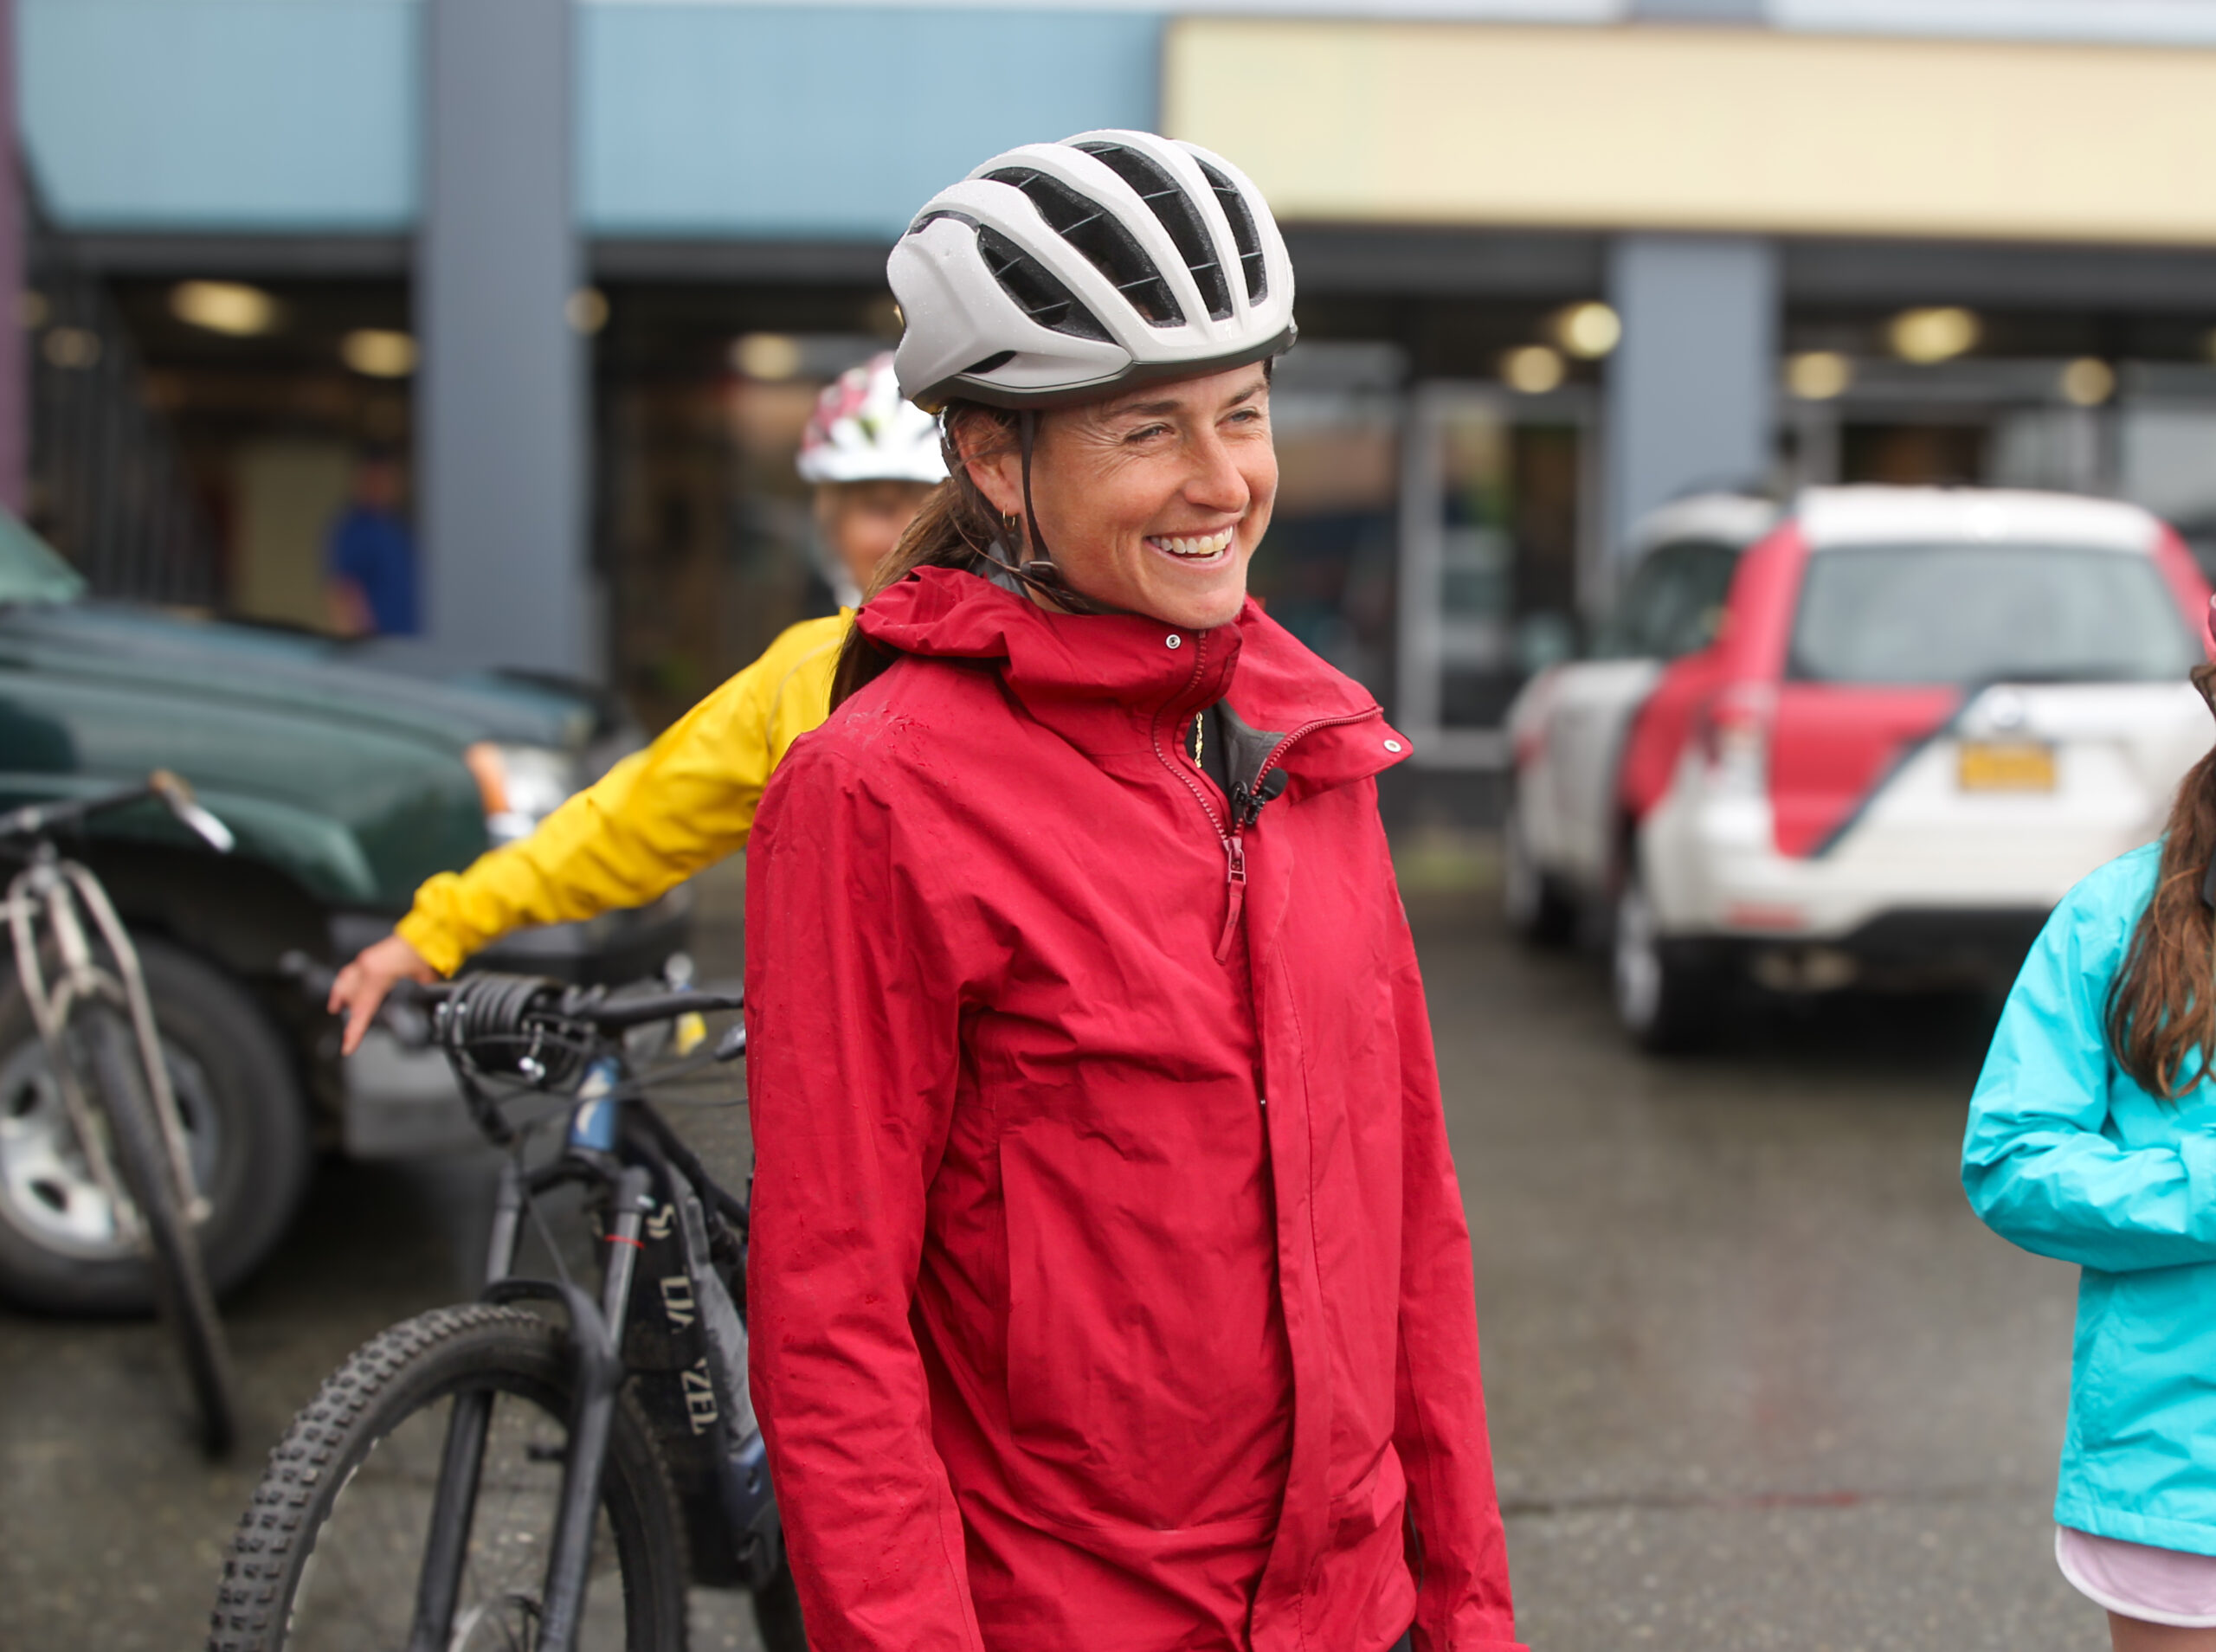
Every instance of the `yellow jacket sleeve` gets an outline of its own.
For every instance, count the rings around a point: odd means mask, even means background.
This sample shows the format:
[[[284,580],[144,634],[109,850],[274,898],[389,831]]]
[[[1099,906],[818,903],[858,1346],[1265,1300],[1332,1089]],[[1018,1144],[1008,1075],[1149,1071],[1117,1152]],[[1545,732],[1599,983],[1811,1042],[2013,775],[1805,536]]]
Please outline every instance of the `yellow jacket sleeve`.
[[[793,742],[827,717],[832,675],[850,612],[788,628],[760,659],[730,678],[644,750],[622,760],[593,787],[569,799],[525,839],[490,851],[461,873],[441,873],[423,883],[396,931],[439,972],[449,974],[473,952],[519,927],[586,918],[608,910],[644,905],[699,870],[744,847],[768,776]]]

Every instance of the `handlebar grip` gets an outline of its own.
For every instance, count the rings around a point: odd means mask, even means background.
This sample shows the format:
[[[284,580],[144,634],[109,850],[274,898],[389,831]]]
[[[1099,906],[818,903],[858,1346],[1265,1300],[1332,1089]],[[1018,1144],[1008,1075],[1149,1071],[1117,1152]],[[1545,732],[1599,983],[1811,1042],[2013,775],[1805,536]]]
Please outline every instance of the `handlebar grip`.
[[[616,1032],[690,1012],[704,1013],[743,1008],[743,994],[713,993],[687,990],[609,1000],[568,1008],[564,1012],[604,1032]]]
[[[452,983],[423,984],[403,978],[393,982],[374,1019],[408,1046],[417,1048],[428,1046],[431,1031],[422,1012],[430,1010],[453,993]],[[296,948],[281,955],[278,961],[278,973],[300,987],[319,1006],[327,1003],[338,972]]]

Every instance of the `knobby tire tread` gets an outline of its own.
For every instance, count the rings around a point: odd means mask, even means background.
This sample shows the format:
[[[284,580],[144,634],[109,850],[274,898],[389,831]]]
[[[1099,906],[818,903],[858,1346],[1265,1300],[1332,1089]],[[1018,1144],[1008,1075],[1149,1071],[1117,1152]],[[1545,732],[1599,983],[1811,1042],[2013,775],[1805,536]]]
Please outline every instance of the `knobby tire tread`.
[[[145,1081],[141,1049],[132,1025],[112,1005],[87,1004],[81,1025],[95,1101],[108,1122],[119,1173],[146,1228],[160,1308],[180,1346],[200,1416],[202,1443],[211,1455],[227,1452],[235,1438],[239,1408],[235,1370],[196,1236],[175,1177],[168,1147]]]
[[[429,1376],[430,1392],[416,1392],[409,1379],[449,1355],[521,1369],[500,1341],[522,1335],[552,1346],[564,1372],[568,1356],[557,1326],[519,1308],[472,1304],[431,1310],[389,1328],[359,1348],[324,1384],[276,1446],[226,1556],[206,1652],[280,1652],[287,1644],[294,1591],[314,1543],[347,1479],[376,1443],[420,1407],[443,1404],[454,1389]],[[618,1476],[646,1482],[628,1486],[640,1529],[633,1544],[644,1559],[645,1576],[624,1578],[629,1652],[685,1652],[686,1638],[686,1578],[674,1496],[659,1446],[628,1385],[620,1393],[603,1478],[602,1507],[620,1526]]]

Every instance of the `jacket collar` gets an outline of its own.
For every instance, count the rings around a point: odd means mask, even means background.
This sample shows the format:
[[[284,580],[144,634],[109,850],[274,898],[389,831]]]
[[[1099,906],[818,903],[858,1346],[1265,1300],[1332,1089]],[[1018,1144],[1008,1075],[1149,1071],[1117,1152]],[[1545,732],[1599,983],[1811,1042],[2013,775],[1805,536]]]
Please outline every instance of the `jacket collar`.
[[[1251,736],[1238,742],[1258,766],[1274,753],[1295,796],[1351,782],[1406,759],[1409,742],[1387,726],[1373,697],[1284,632],[1250,596],[1234,621],[1206,631],[1185,630],[1141,615],[1058,615],[963,569],[920,569],[871,600],[856,620],[871,640],[904,653],[991,665],[1027,713],[1098,760],[1150,749],[1199,710],[1224,698]]]

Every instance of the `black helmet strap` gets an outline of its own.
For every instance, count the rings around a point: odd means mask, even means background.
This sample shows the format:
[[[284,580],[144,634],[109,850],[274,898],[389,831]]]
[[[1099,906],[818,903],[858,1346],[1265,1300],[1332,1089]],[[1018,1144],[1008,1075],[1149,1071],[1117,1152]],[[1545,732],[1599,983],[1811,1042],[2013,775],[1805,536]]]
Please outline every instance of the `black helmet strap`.
[[[1024,528],[1031,555],[1021,560],[1021,565],[1011,570],[1028,586],[1071,614],[1098,615],[1124,612],[1092,601],[1070,586],[1053,560],[1039,528],[1032,496],[1032,471],[1038,423],[1038,411],[1025,408],[1019,415]]]

